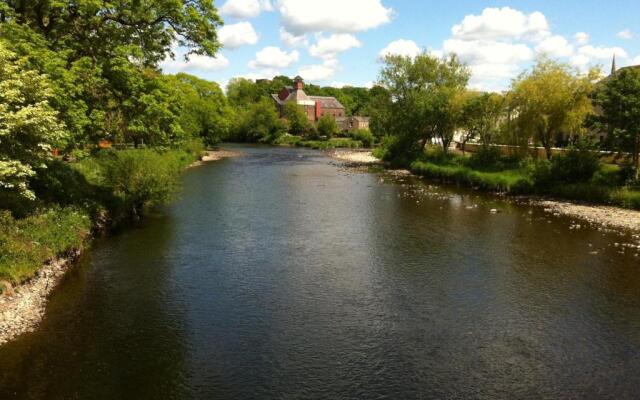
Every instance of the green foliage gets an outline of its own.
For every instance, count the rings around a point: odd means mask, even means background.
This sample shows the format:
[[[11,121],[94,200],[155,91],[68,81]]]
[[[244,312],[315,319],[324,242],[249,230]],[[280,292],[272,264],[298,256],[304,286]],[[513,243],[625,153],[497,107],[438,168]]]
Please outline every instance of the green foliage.
[[[338,148],[358,148],[362,147],[362,142],[346,138],[335,138],[328,140],[303,140],[296,143],[297,146],[305,147],[309,147],[315,149],[322,150]]]
[[[106,151],[101,153],[98,157],[90,162],[98,162],[99,175],[97,184],[109,190],[113,198],[109,206],[123,216],[136,219],[142,217],[145,207],[158,205],[166,203],[176,191],[178,187],[178,177],[181,170],[193,158],[185,152],[173,151],[161,152],[148,149],[138,150]]]
[[[438,141],[446,152],[453,138],[454,131],[461,125],[463,98],[465,88],[469,78],[469,70],[453,55],[443,60],[424,53],[414,58],[398,56],[386,56],[380,75],[380,80],[388,92],[387,96],[382,95],[377,106],[384,110],[382,121],[374,121],[373,127],[397,138],[392,145],[387,148],[388,156],[395,159],[406,158],[412,159],[420,155],[428,142],[434,140]],[[383,127],[377,127],[381,123]]]
[[[165,78],[174,91],[173,96],[179,99],[180,108],[178,121],[184,132],[186,137],[202,138],[207,145],[214,145],[229,137],[234,116],[234,110],[229,104],[224,94],[217,83],[207,81],[184,73],[180,73],[174,76],[169,76]]]
[[[45,262],[74,249],[80,248],[90,232],[91,222],[90,218],[82,212],[69,208],[55,208],[20,219],[14,219],[8,211],[0,211],[0,279],[5,279],[15,283],[19,283],[33,276],[35,272]]]
[[[589,181],[600,167],[599,159],[592,152],[586,151],[580,151],[575,149],[571,149],[562,155],[555,156],[552,160],[550,173],[555,181],[566,183],[576,183]]]
[[[278,113],[272,100],[266,99],[260,101],[252,104],[245,109],[239,109],[235,124],[232,128],[232,139],[243,142],[253,142],[270,143],[276,141],[279,137],[285,133],[285,124],[280,119]]]
[[[317,128],[318,135],[323,136],[330,138],[338,132],[338,128],[337,124],[335,120],[332,116],[324,114],[319,120],[318,119]]]
[[[505,97],[496,93],[479,93],[469,92],[464,101],[462,113],[462,126],[465,133],[463,139],[464,142],[473,139],[478,138],[482,144],[486,147],[493,143],[495,137],[500,129],[501,118],[505,113]]]
[[[442,165],[427,161],[414,161],[410,166],[411,171],[419,175],[450,182],[469,185],[486,190],[516,194],[530,192],[533,186],[533,184],[527,174],[517,170],[511,170],[496,172],[485,172],[471,169],[471,168],[455,163],[446,164]]]
[[[594,95],[594,103],[603,111],[594,118],[594,128],[609,133],[614,149],[633,153],[634,165],[636,169],[636,181],[640,176],[640,88],[640,70],[636,68],[625,68],[608,77],[598,88]]]
[[[311,124],[308,118],[303,106],[300,106],[292,102],[289,102],[284,105],[284,109],[283,114],[287,121],[290,134],[295,135],[303,135],[312,132],[311,128]],[[272,108],[274,107],[272,103]]]
[[[37,169],[42,167],[45,160],[49,157],[52,147],[61,145],[68,135],[64,127],[57,118],[57,114],[48,103],[53,94],[46,76],[28,68],[26,62],[7,49],[4,40],[0,40],[0,199],[18,196],[31,200],[36,197],[28,185],[28,179],[35,174]]]
[[[367,129],[359,129],[349,133],[349,136],[355,140],[362,142],[363,146],[368,148],[372,147],[375,141],[375,138],[371,132]]]
[[[567,65],[544,59],[540,59],[531,72],[522,74],[513,84],[511,96],[512,106],[517,112],[516,126],[523,137],[535,139],[545,147],[548,159],[552,158],[550,150],[555,142],[562,139],[564,134],[575,136],[581,135],[586,132],[584,125],[585,118],[594,111],[589,97],[593,89],[593,83],[600,72],[594,70],[584,77]]]
[[[276,139],[272,144],[276,145],[289,146],[296,146],[300,142],[304,139],[303,138],[299,136],[294,136],[289,134],[285,134]]]

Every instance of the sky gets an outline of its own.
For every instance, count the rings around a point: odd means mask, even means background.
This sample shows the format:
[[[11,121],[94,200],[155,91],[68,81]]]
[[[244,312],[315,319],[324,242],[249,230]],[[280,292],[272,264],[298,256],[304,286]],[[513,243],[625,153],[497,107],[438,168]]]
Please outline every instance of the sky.
[[[377,80],[384,54],[400,54],[412,57],[421,52],[426,52],[439,56],[454,52],[469,66],[471,73],[470,87],[480,90],[501,91],[508,88],[512,79],[529,68],[541,54],[572,65],[580,71],[586,71],[593,66],[600,66],[608,74],[615,53],[617,67],[640,64],[640,0],[569,0],[505,1],[451,0],[447,1],[409,0],[223,0],[214,2],[225,24],[217,32],[223,47],[216,57],[191,56],[188,62],[184,60],[184,49],[174,48],[175,58],[163,60],[161,66],[165,73],[185,72],[219,83],[223,88],[234,76],[252,79],[271,78],[276,75],[301,76],[308,82],[324,86],[372,86]]]

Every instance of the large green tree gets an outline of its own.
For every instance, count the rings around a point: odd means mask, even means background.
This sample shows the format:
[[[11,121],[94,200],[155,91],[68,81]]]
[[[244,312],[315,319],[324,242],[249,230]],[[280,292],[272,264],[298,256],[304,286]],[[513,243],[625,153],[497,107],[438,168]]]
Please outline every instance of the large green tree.
[[[464,143],[468,140],[475,138],[479,139],[482,144],[485,148],[492,144],[500,129],[500,125],[506,114],[505,99],[501,94],[495,93],[485,93],[469,92],[465,98],[465,102],[463,106],[462,121],[462,126],[464,131],[463,150],[464,152]]]
[[[570,66],[543,58],[539,60],[530,72],[525,72],[513,82],[512,92],[513,108],[517,116],[516,121],[517,129],[525,135],[542,144],[546,151],[547,158],[551,158],[551,147],[555,142],[561,140],[565,136],[577,136],[585,133],[585,119],[593,110],[590,95],[593,89],[595,79],[598,74],[595,70],[586,75],[581,75]]]
[[[601,111],[596,117],[596,127],[610,134],[617,149],[633,153],[633,161],[636,171],[636,180],[640,179],[640,68],[625,68],[615,73],[600,84],[594,96],[594,101]]]
[[[412,158],[420,154],[428,142],[435,140],[441,144],[444,151],[448,149],[456,129],[460,124],[462,105],[462,99],[469,77],[469,70],[453,55],[441,59],[425,53],[414,58],[399,56],[386,56],[380,75],[380,82],[388,92],[387,101],[382,103],[386,117],[385,130],[395,138],[393,147],[389,153],[390,157]]]
[[[28,68],[26,60],[18,58],[15,54],[7,49],[4,40],[0,40],[0,199],[6,199],[15,195],[31,199],[35,198],[33,192],[29,189],[28,180],[40,168],[44,167],[44,161],[50,157],[52,147],[62,145],[67,136],[63,124],[59,122],[57,112],[50,106],[49,101],[53,94],[46,76]]]

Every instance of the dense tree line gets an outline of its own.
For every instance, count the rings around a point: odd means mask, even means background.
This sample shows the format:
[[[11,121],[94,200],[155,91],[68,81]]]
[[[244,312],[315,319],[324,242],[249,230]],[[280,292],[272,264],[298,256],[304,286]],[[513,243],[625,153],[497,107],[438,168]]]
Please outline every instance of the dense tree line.
[[[44,167],[54,148],[65,154],[78,154],[96,152],[98,143],[105,140],[117,144],[145,145],[160,148],[178,147],[194,138],[201,138],[211,144],[228,134],[231,110],[223,93],[217,84],[186,75],[166,76],[159,71],[158,64],[176,43],[188,49],[188,54],[202,54],[214,56],[220,45],[215,31],[222,23],[211,1],[146,0],[133,2],[121,0],[79,0],[72,1],[28,0],[5,0],[0,3],[0,170],[0,199],[8,199],[15,195],[34,200],[35,194],[29,187],[31,178]]]
[[[625,68],[604,79],[597,68],[583,74],[565,64],[541,58],[531,70],[523,73],[514,80],[509,91],[502,93],[482,93],[468,89],[469,70],[453,55],[442,59],[423,54],[413,58],[389,55],[386,59],[380,73],[380,85],[370,91],[371,128],[376,135],[385,138],[385,146],[382,152],[387,158],[402,162],[420,157],[428,144],[438,144],[446,154],[456,134],[462,151],[468,141],[477,141],[487,148],[492,145],[503,144],[521,147],[525,155],[530,153],[529,148],[541,145],[548,160],[552,157],[552,147],[570,147],[578,149],[598,149],[631,154],[634,167],[638,171],[638,153],[640,149],[640,68]],[[607,133],[607,139],[597,144],[595,138]]]

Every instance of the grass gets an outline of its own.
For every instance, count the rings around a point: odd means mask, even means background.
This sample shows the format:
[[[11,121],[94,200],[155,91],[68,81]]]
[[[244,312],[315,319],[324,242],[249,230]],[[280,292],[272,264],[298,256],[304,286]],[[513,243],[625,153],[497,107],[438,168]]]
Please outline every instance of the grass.
[[[274,141],[273,144],[278,145],[287,146],[308,147],[314,149],[322,150],[338,148],[359,148],[363,147],[363,142],[349,138],[333,138],[326,140],[310,140],[300,136],[284,135]]]
[[[81,248],[89,234],[91,226],[91,220],[87,213],[76,209],[68,208],[57,208],[43,211],[21,219],[14,219],[7,210],[0,213],[0,279],[9,281],[13,283],[19,283],[33,276],[38,269],[46,262],[71,250]]]
[[[19,283],[31,277],[45,262],[81,247],[89,235],[93,223],[106,216],[112,227],[132,220],[141,218],[146,207],[161,204],[169,200],[178,187],[179,173],[199,156],[201,149],[195,142],[183,148],[159,150],[148,149],[130,150],[108,150],[72,163],[56,160],[49,163],[46,169],[39,172],[32,183],[38,199],[27,213],[21,213],[19,218],[7,210],[0,210],[0,280],[7,280],[13,283]]]
[[[466,185],[483,190],[511,194],[527,194],[546,195],[569,200],[584,201],[593,203],[614,205],[627,208],[640,210],[640,189],[625,186],[626,174],[625,169],[612,165],[601,164],[590,179],[581,181],[566,182],[550,179],[553,175],[542,176],[535,172],[537,163],[533,161],[524,161],[520,165],[512,160],[502,160],[482,166],[475,160],[465,157],[438,152],[430,151],[421,159],[410,163],[409,168],[412,172],[418,175],[447,182]],[[547,172],[552,170],[548,168]]]
[[[414,161],[410,166],[410,170],[415,174],[448,182],[468,185],[485,190],[517,194],[524,193],[533,189],[533,184],[531,180],[525,172],[521,170],[507,170],[495,172],[489,172],[472,169],[463,165],[455,164],[438,164],[427,161]]]

